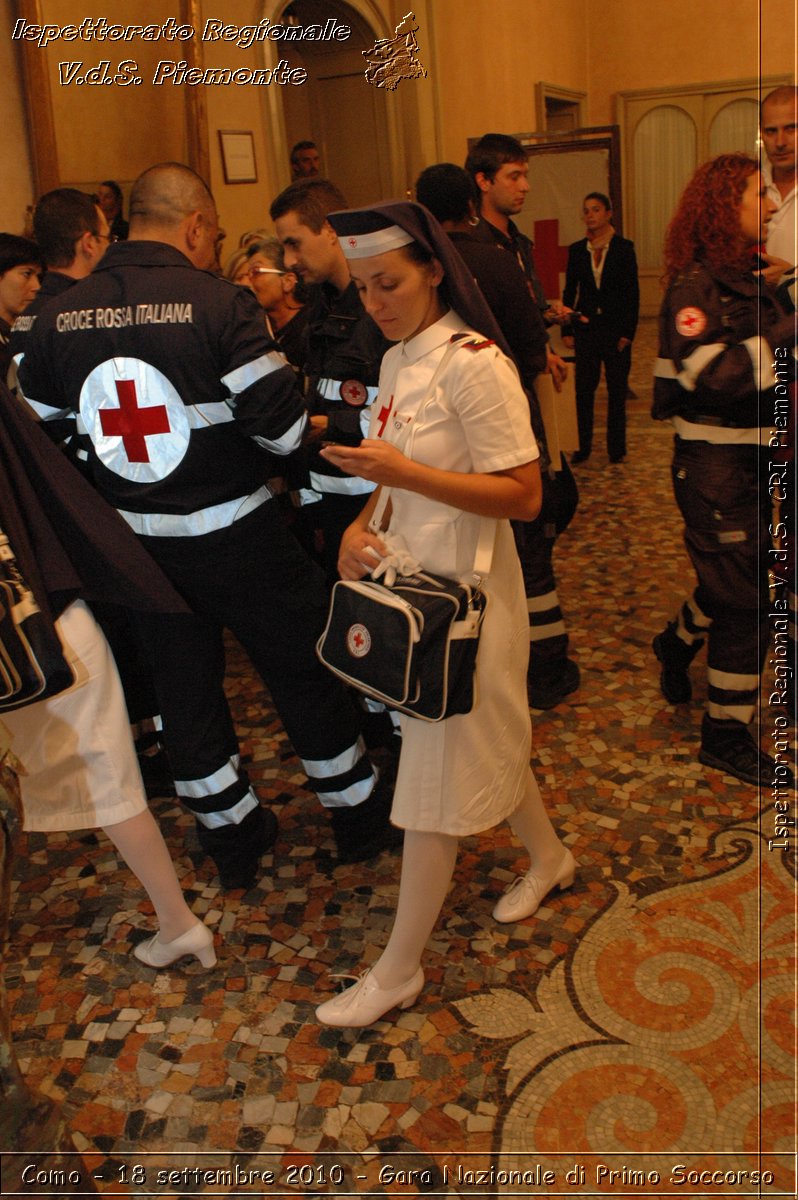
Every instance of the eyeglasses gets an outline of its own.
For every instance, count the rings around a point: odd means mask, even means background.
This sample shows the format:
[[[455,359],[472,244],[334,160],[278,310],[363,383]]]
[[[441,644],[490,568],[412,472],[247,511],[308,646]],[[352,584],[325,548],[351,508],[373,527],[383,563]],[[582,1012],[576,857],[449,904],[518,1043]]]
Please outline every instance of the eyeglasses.
[[[246,274],[251,278],[258,275],[271,274],[282,276],[287,273],[283,270],[258,266],[253,266],[247,270]]]
[[[98,239],[102,239],[107,240],[110,245],[116,243],[121,239],[116,235],[100,233],[96,233],[92,236],[94,236]]]

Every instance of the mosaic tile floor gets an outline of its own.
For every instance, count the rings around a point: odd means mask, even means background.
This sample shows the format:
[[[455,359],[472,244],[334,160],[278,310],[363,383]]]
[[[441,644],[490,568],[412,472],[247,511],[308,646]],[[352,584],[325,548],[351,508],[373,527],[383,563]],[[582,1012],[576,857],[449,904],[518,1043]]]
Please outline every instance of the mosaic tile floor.
[[[669,432],[648,419],[654,325],[646,321],[636,350],[627,463],[611,467],[601,449],[578,472],[581,508],[557,551],[560,592],[582,674],[582,689],[553,711],[533,714],[534,763],[556,826],[580,863],[577,883],[518,926],[498,926],[490,917],[491,906],[522,860],[508,830],[463,842],[453,887],[425,959],[427,984],[416,1006],[363,1032],[330,1030],[314,1023],[313,1005],[331,990],[329,975],[373,962],[387,937],[397,888],[398,858],[386,855],[367,867],[334,868],[330,832],[264,694],[241,654],[231,646],[229,691],[259,794],[280,813],[281,837],[254,890],[223,895],[198,851],[186,815],[170,800],[155,804],[190,904],[218,934],[219,964],[207,973],[196,964],[155,974],[131,958],[131,947],[151,930],[151,909],[102,836],[30,835],[19,845],[6,978],[18,1055],[29,1084],[63,1104],[85,1165],[102,1194],[163,1196],[308,1194],[719,1195],[794,1194],[794,861],[767,846],[775,831],[767,795],[700,766],[695,756],[706,679],[702,661],[694,669],[695,701],[677,710],[662,701],[650,643],[692,580],[669,487]],[[42,1181],[18,1194],[61,1195]],[[774,717],[763,712],[763,744]],[[764,1171],[762,1186],[744,1174]]]

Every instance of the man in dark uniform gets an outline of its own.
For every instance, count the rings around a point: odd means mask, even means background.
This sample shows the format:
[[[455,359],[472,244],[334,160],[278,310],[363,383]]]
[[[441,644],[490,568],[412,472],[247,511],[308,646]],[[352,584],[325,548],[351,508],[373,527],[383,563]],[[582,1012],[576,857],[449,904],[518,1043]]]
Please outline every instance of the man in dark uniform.
[[[552,559],[554,542],[573,517],[578,499],[576,486],[567,463],[562,458],[559,472],[550,467],[543,474],[544,499],[541,512],[534,522],[512,522],[525,582],[530,624],[530,657],[528,683],[530,704],[537,709],[551,709],[580,686],[580,673],[577,664],[568,657],[568,635],[560,605]],[[532,242],[520,231],[511,217],[520,213],[529,190],[527,157],[521,143],[506,134],[486,134],[469,152],[465,166],[479,193],[480,219],[474,235],[509,252],[517,262],[543,320],[547,321],[548,303],[534,263]],[[558,389],[565,377],[566,366],[545,340],[546,370],[550,371]]]
[[[150,654],[177,793],[195,814],[201,846],[214,858],[225,887],[250,886],[260,857],[276,839],[276,819],[258,802],[242,766],[224,689],[223,627],[231,628],[262,675],[312,785],[331,812],[340,859],[348,861],[369,857],[395,839],[388,821],[390,799],[365,754],[355,714],[336,680],[318,664],[314,646],[327,612],[323,580],[284,525],[265,482],[275,472],[274,455],[290,454],[300,443],[308,420],[291,369],[268,337],[254,296],[212,275],[220,229],[214,201],[204,182],[189,168],[168,162],[147,170],[131,192],[131,240],[112,246],[94,273],[41,311],[18,374],[22,391],[46,416],[72,409],[96,487],[122,515],[194,611],[191,616],[135,614],[136,627]]]
[[[368,432],[372,404],[376,398],[381,360],[390,345],[363,308],[337,237],[327,219],[328,213],[348,207],[345,198],[332,184],[324,180],[304,180],[287,187],[273,202],[269,211],[283,247],[286,269],[294,271],[303,283],[312,287],[305,336],[304,370],[306,381],[306,400],[315,437],[308,454],[309,484],[301,493],[306,520],[322,533],[322,559],[329,583],[337,578],[337,554],[342,534],[359,513],[374,484],[342,473],[317,454],[323,440],[357,444]]]
[[[347,208],[345,197],[327,180],[303,180],[288,187],[274,200],[269,211],[284,249],[285,267],[295,272],[310,291],[303,350],[306,402],[315,436],[306,448],[307,484],[299,492],[302,503],[300,525],[308,542],[316,535],[321,539],[320,559],[330,587],[338,577],[337,566],[338,551],[344,531],[358,515],[374,485],[368,481],[343,473],[318,454],[323,442],[359,443],[368,433],[372,405],[376,399],[381,361],[390,344],[363,308],[337,235],[327,219],[328,213]],[[363,727],[368,746],[387,745],[394,754],[398,751],[398,714],[388,714],[380,702],[359,696],[364,709]]]
[[[34,235],[47,268],[39,292],[14,323],[11,334],[11,354],[17,368],[24,354],[29,335],[43,306],[70,288],[79,280],[88,276],[104,254],[112,238],[108,222],[101,208],[89,194],[71,188],[58,188],[44,195],[37,203],[33,216]],[[49,412],[49,405],[42,413],[34,402],[32,406],[37,416],[46,420]],[[74,432],[74,421],[71,417],[65,426]],[[85,460],[85,452],[80,456]]]
[[[90,195],[73,188],[57,188],[42,196],[35,208],[33,218],[34,235],[47,267],[40,291],[12,327],[11,350],[17,368],[24,355],[29,334],[44,305],[90,274],[114,239],[103,210]],[[168,762],[158,737],[160,718],[149,665],[142,658],[134,637],[127,612],[118,605],[95,600],[90,606],[111,647],[119,671],[145,789],[149,797],[174,795],[174,786]],[[47,431],[58,442],[61,429],[67,435],[74,432],[74,419],[48,422],[46,410],[35,414],[47,421]],[[65,447],[85,473],[88,452],[73,445]]]

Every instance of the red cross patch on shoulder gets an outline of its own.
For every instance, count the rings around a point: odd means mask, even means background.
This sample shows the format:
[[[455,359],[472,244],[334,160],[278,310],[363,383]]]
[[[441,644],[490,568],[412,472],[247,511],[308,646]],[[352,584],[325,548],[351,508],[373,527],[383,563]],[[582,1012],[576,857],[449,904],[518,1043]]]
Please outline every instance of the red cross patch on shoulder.
[[[684,307],[677,312],[675,319],[676,330],[683,337],[696,337],[701,335],[706,328],[707,322],[706,314],[700,309],[693,307]]]
[[[368,395],[367,389],[363,383],[357,380],[347,380],[341,384],[340,389],[341,398],[348,404],[354,407],[362,407],[367,399]]]

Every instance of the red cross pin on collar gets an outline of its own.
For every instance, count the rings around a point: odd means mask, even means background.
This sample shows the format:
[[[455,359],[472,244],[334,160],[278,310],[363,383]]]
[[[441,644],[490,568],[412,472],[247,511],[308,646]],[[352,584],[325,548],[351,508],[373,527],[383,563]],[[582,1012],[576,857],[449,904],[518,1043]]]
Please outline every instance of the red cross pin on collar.
[[[355,237],[351,237],[347,240],[350,247],[355,248],[357,247],[357,240]]]
[[[116,380],[115,385],[120,405],[119,409],[101,409],[99,413],[101,426],[104,436],[120,436],[129,462],[149,463],[150,459],[145,437],[170,432],[167,407],[163,405],[155,405],[143,408],[139,407],[135,380]]]
[[[697,337],[703,333],[707,324],[706,314],[700,309],[693,307],[684,307],[676,314],[675,323],[677,332],[683,337]]]

